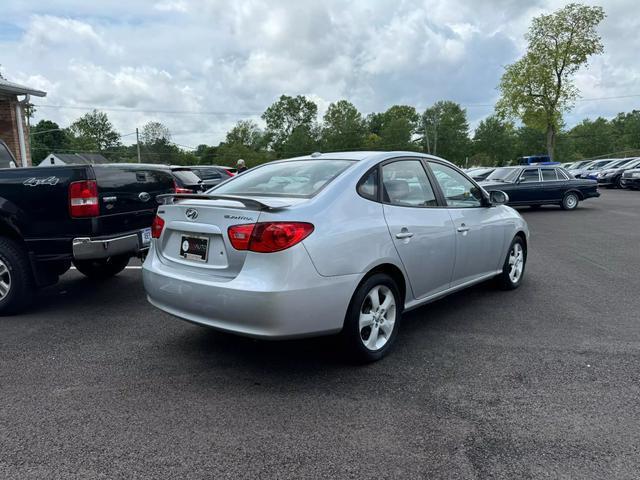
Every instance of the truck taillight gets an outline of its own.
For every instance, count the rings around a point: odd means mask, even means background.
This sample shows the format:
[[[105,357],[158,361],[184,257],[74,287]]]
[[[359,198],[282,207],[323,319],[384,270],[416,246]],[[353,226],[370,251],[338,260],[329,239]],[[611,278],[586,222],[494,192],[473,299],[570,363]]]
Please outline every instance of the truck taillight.
[[[284,250],[293,246],[300,242],[310,235],[314,229],[313,224],[302,222],[260,222],[262,223],[235,225],[228,228],[228,236],[233,247],[238,250],[247,250],[262,253],[270,253]]]
[[[160,238],[161,235],[165,224],[165,222],[160,216],[156,215],[152,224],[152,238],[156,238],[154,239]]]
[[[71,217],[78,218],[99,216],[98,190],[96,180],[86,180],[84,181],[78,181],[70,183],[69,188],[69,208]]]

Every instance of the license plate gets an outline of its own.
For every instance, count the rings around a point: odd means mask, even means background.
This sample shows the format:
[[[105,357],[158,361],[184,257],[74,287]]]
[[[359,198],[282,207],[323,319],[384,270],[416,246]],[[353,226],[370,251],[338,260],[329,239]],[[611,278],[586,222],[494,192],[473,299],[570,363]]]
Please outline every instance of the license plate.
[[[151,228],[146,228],[141,230],[140,235],[141,233],[141,242],[142,246],[148,246],[151,242],[152,235],[151,230]]]
[[[203,262],[207,262],[207,256],[209,239],[205,237],[182,236],[180,246],[180,256],[186,259]]]

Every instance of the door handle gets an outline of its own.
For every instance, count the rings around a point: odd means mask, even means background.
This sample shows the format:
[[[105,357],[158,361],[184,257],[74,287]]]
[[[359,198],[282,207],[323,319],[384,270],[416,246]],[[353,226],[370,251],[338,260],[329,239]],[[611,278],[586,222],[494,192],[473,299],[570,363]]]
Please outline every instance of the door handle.
[[[457,228],[457,231],[461,233],[467,232],[471,229],[468,227],[463,223],[462,225]]]
[[[414,233],[410,232],[405,228],[403,228],[400,233],[398,233],[394,236],[398,239],[403,239],[410,238],[414,236]]]

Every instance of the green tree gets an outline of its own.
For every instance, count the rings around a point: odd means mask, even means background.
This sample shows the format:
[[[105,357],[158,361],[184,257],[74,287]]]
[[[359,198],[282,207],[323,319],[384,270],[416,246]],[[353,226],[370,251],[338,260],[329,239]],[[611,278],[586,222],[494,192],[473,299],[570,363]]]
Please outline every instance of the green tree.
[[[442,157],[461,164],[470,151],[469,128],[466,116],[466,110],[461,108],[459,104],[451,101],[438,101],[431,107],[426,109],[421,119],[422,146],[425,151],[434,155],[438,155]]]
[[[266,122],[268,139],[272,149],[280,155],[283,152],[286,142],[287,146],[287,150],[298,148],[289,141],[289,137],[298,129],[296,136],[303,137],[307,140],[314,128],[316,122],[317,112],[317,105],[312,101],[301,95],[294,97],[282,95],[279,99],[266,109],[261,118]]]
[[[611,122],[612,136],[614,140],[614,146],[613,150],[619,151],[636,150],[640,150],[640,110],[634,110],[629,113],[619,113]]]
[[[414,107],[406,105],[394,105],[382,114],[373,114],[368,116],[368,124],[371,132],[379,137],[377,149],[390,150],[415,150],[419,147],[413,142],[413,136],[418,126],[420,117]],[[371,136],[368,140],[375,138]]]
[[[358,149],[362,147],[365,141],[366,127],[365,122],[361,114],[353,104],[345,100],[341,100],[330,104],[323,118],[323,123],[321,135],[321,143],[323,151],[334,151]]]
[[[227,133],[225,143],[232,144],[243,145],[258,150],[262,147],[264,136],[257,123],[251,120],[241,120]]]
[[[567,138],[561,143],[571,142],[573,149],[578,157],[589,158],[605,154],[615,150],[614,139],[612,135],[613,131],[611,124],[605,118],[599,117],[594,120],[586,119],[572,128],[566,136]]]
[[[94,109],[93,111],[84,115],[74,122],[69,128],[69,132],[73,148],[80,150],[87,150],[92,151],[97,150],[101,151],[118,145],[120,141],[120,135],[114,128],[108,118],[107,114]]]
[[[524,125],[516,130],[517,138],[515,153],[512,162],[514,162],[518,157],[532,155],[540,154],[546,150],[545,134],[538,129]]]
[[[141,135],[140,135],[142,142],[149,145],[162,140],[170,143],[171,137],[169,129],[163,124],[159,122],[155,121],[150,121],[143,126],[142,129]]]
[[[473,140],[474,164],[492,166],[500,166],[509,164],[515,158],[515,147],[517,140],[516,130],[513,123],[500,120],[496,115],[491,115],[480,122],[475,131]]]
[[[34,165],[39,163],[50,153],[63,151],[69,148],[69,139],[65,130],[61,129],[57,123],[47,120],[40,120],[37,124],[30,129],[31,139],[31,146],[32,160]]]
[[[499,86],[501,97],[495,109],[504,117],[520,118],[526,125],[542,130],[546,136],[546,149],[549,155],[553,156],[556,143],[556,137],[562,122],[562,114],[572,108],[578,93],[574,80],[575,73],[587,63],[590,56],[603,52],[603,45],[596,29],[605,16],[604,10],[600,7],[594,7],[571,3],[552,14],[535,17],[525,38],[528,42],[527,51],[521,59],[506,67]]]

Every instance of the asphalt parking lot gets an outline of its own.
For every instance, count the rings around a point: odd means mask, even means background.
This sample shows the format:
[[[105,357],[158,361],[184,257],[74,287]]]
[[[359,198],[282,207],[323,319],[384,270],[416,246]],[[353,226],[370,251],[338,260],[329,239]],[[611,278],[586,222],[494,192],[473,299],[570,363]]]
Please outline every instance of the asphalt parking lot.
[[[335,354],[335,343],[330,339],[268,343],[239,338],[180,322],[152,308],[145,301],[139,268],[97,285],[71,270],[59,284],[38,294],[30,311],[20,316],[0,318],[0,478],[430,478],[639,478],[640,470],[640,192],[603,191],[601,198],[584,202],[577,211],[565,212],[553,207],[522,211],[533,233],[525,282],[519,290],[502,293],[487,283],[407,314],[393,353],[381,362],[357,368]]]

